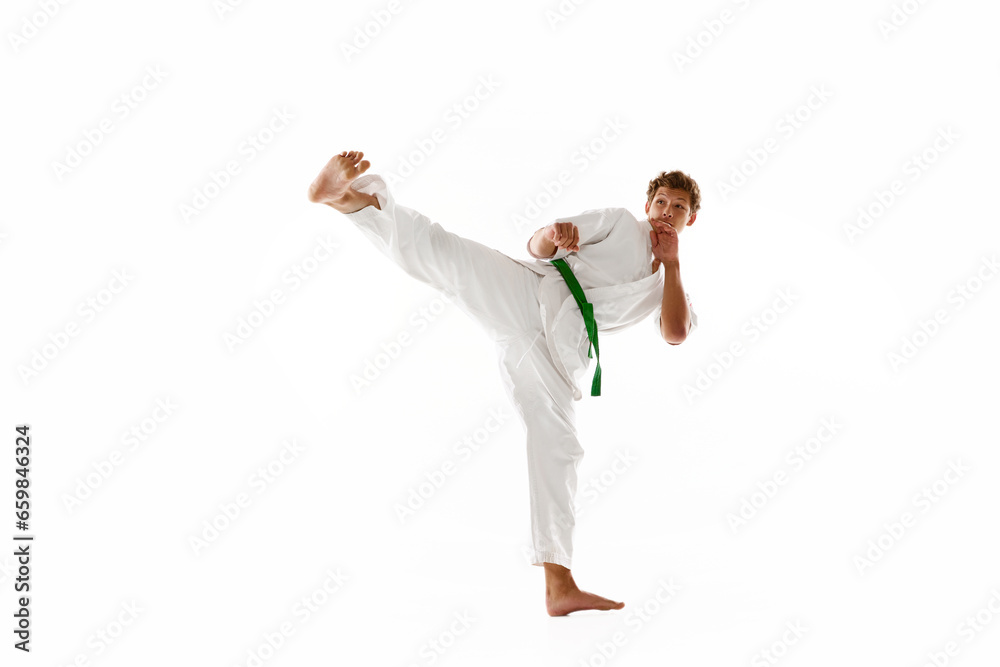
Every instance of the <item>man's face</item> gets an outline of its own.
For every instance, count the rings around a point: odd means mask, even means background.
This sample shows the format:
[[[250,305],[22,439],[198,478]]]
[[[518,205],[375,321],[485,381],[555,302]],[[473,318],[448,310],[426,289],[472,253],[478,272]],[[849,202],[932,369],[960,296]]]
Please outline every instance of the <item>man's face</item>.
[[[679,235],[685,227],[693,224],[698,214],[690,215],[690,202],[688,194],[682,190],[660,187],[654,195],[651,202],[647,202],[645,209],[649,221],[652,227],[658,231],[664,231],[666,226],[673,227]]]

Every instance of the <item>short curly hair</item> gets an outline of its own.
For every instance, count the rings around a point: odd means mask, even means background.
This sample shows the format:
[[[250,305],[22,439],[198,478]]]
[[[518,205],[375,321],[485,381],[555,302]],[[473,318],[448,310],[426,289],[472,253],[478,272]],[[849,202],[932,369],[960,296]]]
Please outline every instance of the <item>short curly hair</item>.
[[[669,172],[661,172],[657,177],[650,181],[647,190],[647,203],[651,203],[654,195],[660,187],[665,187],[671,189],[683,190],[689,195],[692,215],[696,214],[700,208],[700,190],[698,184],[687,174],[677,170]]]

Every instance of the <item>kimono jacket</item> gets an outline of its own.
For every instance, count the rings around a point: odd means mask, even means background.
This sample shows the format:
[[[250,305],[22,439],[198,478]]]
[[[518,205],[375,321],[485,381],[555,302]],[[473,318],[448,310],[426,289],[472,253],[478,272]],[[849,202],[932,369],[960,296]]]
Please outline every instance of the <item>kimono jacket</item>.
[[[660,318],[664,281],[662,270],[652,271],[652,245],[649,233],[653,228],[647,220],[639,220],[626,208],[604,208],[585,211],[578,215],[557,219],[553,222],[571,222],[578,227],[580,250],[571,252],[560,247],[552,257],[545,259],[512,259],[542,276],[539,291],[539,307],[547,346],[557,369],[573,388],[575,401],[582,398],[581,386],[589,387],[588,369],[590,344],[581,311],[566,282],[551,261],[564,257],[585,293],[587,300],[594,305],[594,317],[599,333],[620,331],[648,317],[660,337]],[[689,295],[685,292],[691,320],[690,331],[697,327],[697,319]]]

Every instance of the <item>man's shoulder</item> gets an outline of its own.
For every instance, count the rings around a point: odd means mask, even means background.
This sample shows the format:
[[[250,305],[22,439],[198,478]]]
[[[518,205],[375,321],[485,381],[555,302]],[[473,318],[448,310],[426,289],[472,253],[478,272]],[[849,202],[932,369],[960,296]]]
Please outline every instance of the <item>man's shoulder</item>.
[[[606,215],[613,216],[617,219],[630,222],[639,222],[639,220],[630,209],[623,207],[614,207],[605,209],[608,213]]]
[[[636,219],[634,215],[629,209],[622,207],[607,207],[603,208],[587,209],[578,214],[556,219],[559,221],[572,221],[574,217],[582,217],[584,216],[603,219],[609,221],[616,221],[620,219],[625,219],[635,221]]]

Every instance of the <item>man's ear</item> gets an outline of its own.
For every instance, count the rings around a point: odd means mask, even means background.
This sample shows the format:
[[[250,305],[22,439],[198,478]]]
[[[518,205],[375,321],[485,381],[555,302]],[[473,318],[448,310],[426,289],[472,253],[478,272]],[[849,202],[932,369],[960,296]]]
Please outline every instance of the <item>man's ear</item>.
[[[648,216],[649,206],[650,208],[650,203],[648,200],[645,206],[645,212]]]
[[[694,223],[696,219],[698,214],[694,213],[690,218],[686,226],[690,226]]]

